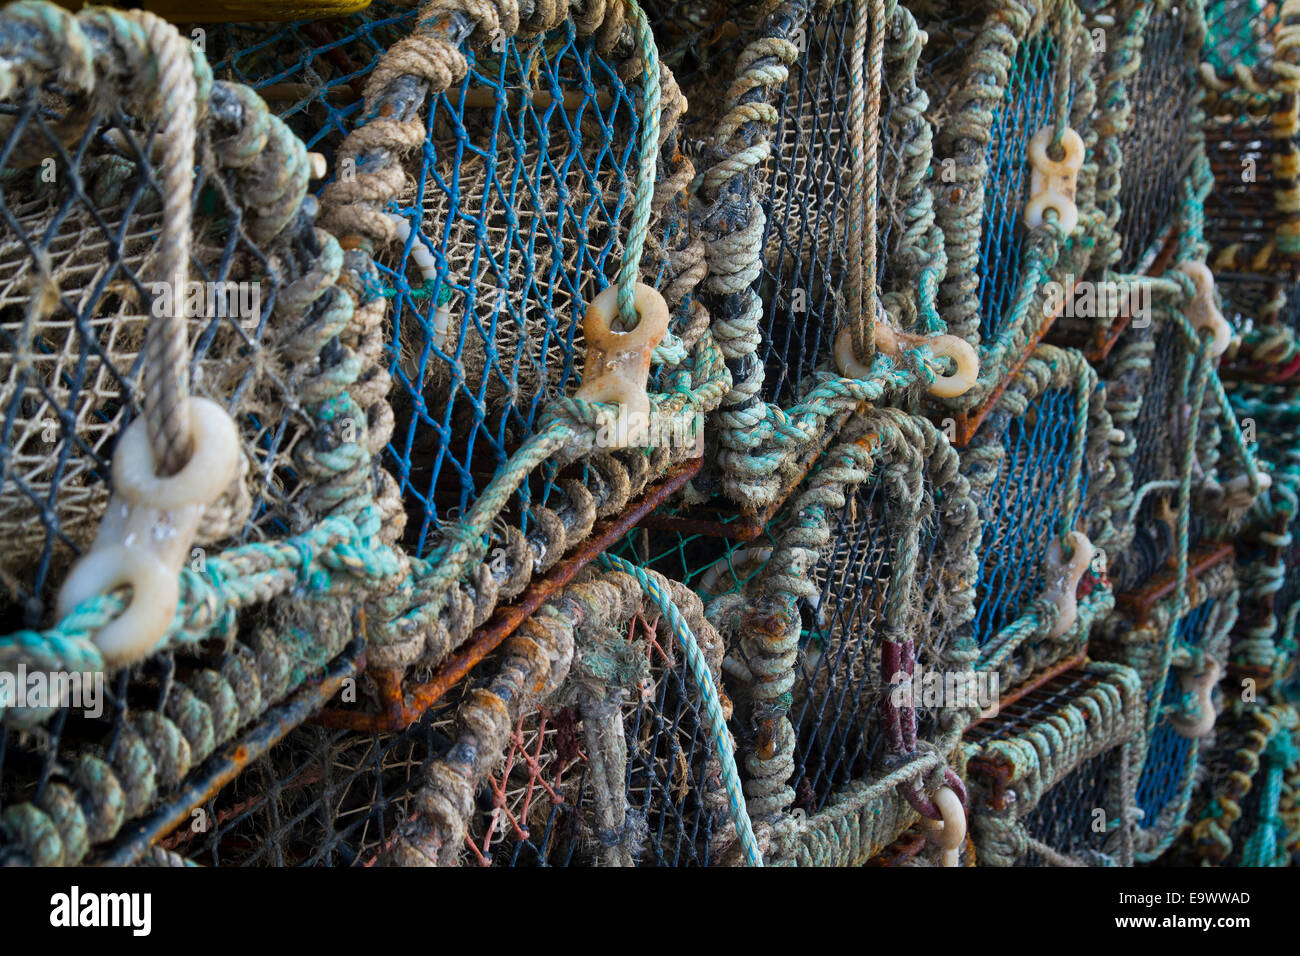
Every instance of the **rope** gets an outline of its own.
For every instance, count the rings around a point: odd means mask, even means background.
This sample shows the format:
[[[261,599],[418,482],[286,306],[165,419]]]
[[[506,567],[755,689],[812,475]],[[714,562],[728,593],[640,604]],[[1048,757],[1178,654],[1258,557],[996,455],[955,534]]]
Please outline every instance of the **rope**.
[[[712,675],[695,638],[672,599],[642,568],[614,555],[606,553],[600,557],[605,566],[633,576],[666,616],[686,656],[689,669],[700,690],[706,716],[721,763],[723,777],[729,800],[730,814],[750,866],[762,866],[763,862],[745,803],[732,740],[713,681]]]
[[[657,46],[644,11],[634,0],[627,0],[644,69],[644,93],[639,131],[640,138],[634,207],[619,273],[617,302],[620,316],[626,329],[634,328],[639,320],[634,305],[634,287],[640,279],[640,263],[648,232],[654,191],[660,128],[660,68]]]
[[[167,309],[149,324],[142,381],[144,411],[156,472],[163,477],[176,474],[188,461],[194,444],[187,413],[189,350],[185,318],[180,305],[186,292],[191,243],[190,216],[195,155],[197,89],[190,43],[169,22],[145,10],[137,14],[147,31],[148,48],[157,75],[140,78],[156,82],[162,156],[160,190],[162,194],[163,212],[158,258],[160,280],[170,292]]]

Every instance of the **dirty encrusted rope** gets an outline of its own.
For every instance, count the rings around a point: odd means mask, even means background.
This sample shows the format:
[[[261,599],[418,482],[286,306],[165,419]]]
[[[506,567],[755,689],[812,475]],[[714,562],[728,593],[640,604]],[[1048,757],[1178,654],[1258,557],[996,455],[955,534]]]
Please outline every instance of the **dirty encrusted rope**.
[[[846,299],[854,331],[854,349],[860,361],[870,363],[874,349],[873,336],[876,307],[877,222],[879,121],[882,92],[882,67],[885,25],[884,0],[871,0],[869,11],[867,0],[855,0],[850,72],[849,126],[852,157],[851,198],[846,235],[847,258]],[[864,51],[868,28],[871,32],[870,69],[864,77]],[[868,91],[864,118],[863,86]]]
[[[1009,737],[995,737],[983,742],[965,744],[967,762],[975,758],[990,759],[1008,768],[1008,788],[1017,798],[1004,809],[994,811],[985,797],[985,788],[978,774],[971,777],[973,810],[970,827],[980,865],[1013,866],[1028,852],[1039,849],[1023,821],[1049,790],[1088,759],[1114,748],[1118,752],[1141,727],[1142,683],[1134,669],[1108,662],[1090,662],[1086,669],[1099,680],[1093,685],[1066,700],[1045,718]]]
[[[926,346],[908,350],[900,361],[875,353],[864,381],[818,373],[815,386],[792,407],[785,410],[762,400],[764,369],[759,355],[763,306],[755,286],[763,267],[763,237],[767,226],[762,201],[779,113],[773,102],[787,85],[801,49],[794,42],[810,14],[809,0],[791,0],[774,11],[739,58],[736,76],[726,96],[727,110],[714,133],[714,163],[701,176],[700,194],[710,205],[703,219],[709,275],[702,285],[712,318],[715,336],[734,381],[712,423],[720,445],[717,454],[727,496],[749,508],[760,509],[774,503],[791,484],[791,463],[820,439],[830,424],[860,405],[920,382],[929,385],[935,378],[934,358]],[[934,304],[947,261],[928,183],[931,160],[931,131],[927,117],[928,99],[915,83],[915,71],[924,37],[911,13],[894,0],[886,0],[876,20],[880,27],[873,39],[881,45],[881,57],[873,59],[870,96],[874,104],[887,83],[891,97],[889,133],[903,147],[898,195],[904,227],[891,254],[891,292],[885,296],[885,310],[900,328],[913,327],[930,334],[946,329]],[[857,321],[862,313],[850,283],[845,307],[849,321]],[[877,244],[849,238],[853,247],[867,255]],[[846,210],[849,232],[867,218]],[[862,195],[865,206],[874,209],[875,195]],[[869,158],[863,151],[863,176]]]
[[[706,719],[721,762],[722,773],[729,800],[732,820],[740,839],[747,862],[752,866],[763,866],[763,861],[744,800],[741,783],[736,766],[735,748],[713,683],[713,679],[695,638],[672,599],[645,570],[615,555],[606,553],[601,556],[602,564],[633,576],[666,617],[686,656],[687,663],[701,696]]]

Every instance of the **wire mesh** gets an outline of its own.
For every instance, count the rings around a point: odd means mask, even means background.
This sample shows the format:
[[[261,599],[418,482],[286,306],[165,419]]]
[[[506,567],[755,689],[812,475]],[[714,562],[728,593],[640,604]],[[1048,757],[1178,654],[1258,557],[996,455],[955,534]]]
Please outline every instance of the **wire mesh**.
[[[500,54],[488,49],[471,55],[470,73],[458,87],[438,96],[432,108],[416,193],[401,202],[396,214],[416,220],[411,243],[423,246],[436,261],[436,273],[424,279],[412,263],[381,265],[382,280],[394,299],[389,370],[395,383],[392,403],[397,422],[386,461],[397,477],[409,519],[406,543],[414,553],[425,554],[448,519],[464,513],[493,474],[533,430],[545,401],[572,391],[578,383],[583,341],[576,314],[616,276],[632,211],[633,173],[640,122],[636,93],[607,61],[568,24],[542,38],[509,40]],[[643,263],[643,279],[660,288],[667,278],[666,248],[684,224],[664,220],[651,227],[659,237]],[[522,528],[529,529],[528,505],[558,496],[554,473],[528,482],[516,496]]]
[[[884,683],[880,661],[884,624],[883,607],[890,580],[892,559],[883,484],[877,479],[859,486],[832,523],[829,547],[809,574],[819,590],[816,600],[798,602],[802,622],[790,717],[797,739],[794,756],[795,806],[812,813],[822,809],[839,789],[862,776],[883,756],[886,730],[880,702],[892,689]],[[919,668],[947,674],[943,649],[948,634],[935,592],[939,576],[931,573],[937,539],[935,524],[927,520],[922,528],[916,583],[925,595],[930,621],[917,628],[915,650]],[[921,737],[934,732],[933,714],[918,706]]]
[[[1120,138],[1122,165],[1119,205],[1121,210],[1117,228],[1121,241],[1120,256],[1113,268],[1120,273],[1134,273],[1152,260],[1171,229],[1183,199],[1182,181],[1190,172],[1193,112],[1190,108],[1168,109],[1170,103],[1191,104],[1196,90],[1196,77],[1189,60],[1187,15],[1182,8],[1171,7],[1153,15],[1144,33],[1140,64],[1127,89],[1133,118]],[[1161,121],[1151,122],[1146,118],[1159,116]]]
[[[0,214],[8,228],[0,243],[0,347],[5,353],[0,432],[0,522],[8,542],[0,563],[4,586],[3,619],[9,628],[41,624],[52,598],[49,585],[91,541],[108,500],[109,455],[114,438],[140,407],[139,380],[145,331],[162,293],[151,270],[160,224],[159,173],[149,156],[155,127],[109,102],[90,110],[59,97],[54,85],[28,88],[3,106],[5,174],[0,180]],[[235,540],[243,542],[303,528],[300,482],[289,459],[311,422],[299,408],[291,369],[264,338],[279,288],[268,242],[255,242],[245,227],[251,215],[235,198],[233,178],[213,157],[208,143],[196,174],[191,279],[182,299],[190,316],[191,376],[197,393],[223,404],[239,424],[250,469],[246,482],[256,507]]]
[[[1004,416],[1005,424],[990,418],[983,428],[993,430],[1003,451],[996,475],[984,497],[981,510],[985,517],[976,592],[975,640],[983,647],[1018,618],[1045,586],[1045,562],[1050,544],[1065,529],[1073,529],[1079,517],[1089,481],[1087,468],[1083,470],[1079,489],[1070,488],[1070,459],[1076,453],[1074,438],[1080,412],[1073,389],[1050,388],[1031,400],[1022,415]]]
[[[1047,791],[1023,819],[1023,827],[1032,838],[1067,856],[1078,858],[1102,852],[1107,832],[1105,826],[1098,828],[1096,810],[1106,812],[1113,776],[1116,771],[1117,753],[1110,751],[1087,760]],[[1019,865],[1030,867],[1048,865],[1048,861],[1031,848],[1025,855]],[[1102,824],[1111,819],[1108,813]]]

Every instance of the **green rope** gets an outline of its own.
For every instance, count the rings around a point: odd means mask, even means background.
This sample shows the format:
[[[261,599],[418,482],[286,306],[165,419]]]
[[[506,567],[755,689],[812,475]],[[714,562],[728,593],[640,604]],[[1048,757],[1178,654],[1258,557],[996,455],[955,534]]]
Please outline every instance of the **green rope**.
[[[722,773],[729,800],[731,818],[741,841],[749,866],[762,866],[763,862],[745,802],[736,762],[734,745],[713,682],[713,676],[694,636],[671,597],[642,568],[607,552],[601,556],[602,563],[608,568],[619,570],[634,577],[643,589],[655,602],[668,620],[686,656],[689,669],[700,691],[708,724],[714,739],[722,769]]]
[[[655,181],[660,123],[660,69],[657,46],[645,14],[635,0],[627,0],[638,45],[643,58],[644,92],[639,133],[640,137],[635,195],[632,218],[624,248],[624,255],[618,277],[618,309],[625,328],[631,329],[638,323],[638,316],[634,304],[635,285],[640,280],[640,263],[648,231]]]

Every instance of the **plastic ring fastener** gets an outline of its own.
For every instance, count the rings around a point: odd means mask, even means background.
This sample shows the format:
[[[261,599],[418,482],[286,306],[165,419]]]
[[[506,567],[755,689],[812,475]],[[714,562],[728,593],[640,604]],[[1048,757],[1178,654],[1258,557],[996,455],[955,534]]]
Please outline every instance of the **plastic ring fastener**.
[[[224,409],[209,400],[191,397],[187,404],[194,450],[183,470],[171,477],[156,476],[144,418],[137,418],[121,435],[112,464],[114,490],[93,547],[72,568],[59,593],[56,612],[64,617],[85,601],[124,586],[132,590],[125,610],[92,638],[109,667],[120,667],[141,659],[156,649],[171,623],[179,601],[179,575],[206,507],[219,499],[238,475],[240,449],[238,429]]]
[[[1085,154],[1084,142],[1077,132],[1069,128],[1064,129],[1061,144],[1065,153],[1060,160],[1054,160],[1047,154],[1053,131],[1051,127],[1044,127],[1035,134],[1028,146],[1029,162],[1032,169],[1030,198],[1024,212],[1026,225],[1032,229],[1042,225],[1049,210],[1056,212],[1056,224],[1067,237],[1078,227],[1079,217],[1076,201],[1078,173],[1082,166]]]
[[[669,310],[663,297],[649,285],[636,283],[633,304],[640,320],[633,329],[621,333],[613,328],[613,320],[617,312],[617,286],[610,285],[589,303],[584,319],[583,331],[586,345],[582,382],[574,397],[586,401],[614,403],[620,406],[615,434],[609,443],[612,447],[627,447],[637,443],[638,436],[648,435],[651,405],[646,388],[653,352],[668,330]]]
[[[939,822],[923,818],[923,824],[928,830],[927,839],[940,849],[942,865],[946,867],[956,867],[960,865],[960,851],[965,841],[967,830],[966,814],[960,799],[954,790],[947,786],[942,786],[935,791],[932,799],[941,816]]]
[[[947,398],[958,397],[973,388],[978,378],[979,362],[977,351],[968,342],[956,336],[945,334],[925,336],[898,331],[886,322],[878,322],[874,328],[874,340],[879,350],[897,359],[901,357],[903,349],[926,346],[936,358],[952,358],[957,368],[950,374],[938,375],[928,390],[931,395]],[[834,353],[837,366],[844,377],[864,380],[869,377],[869,369],[860,362],[854,353],[852,345],[852,327],[846,326],[835,336]]]
[[[1192,279],[1195,289],[1195,296],[1185,309],[1186,318],[1196,330],[1209,329],[1214,336],[1210,356],[1217,358],[1223,355],[1231,343],[1233,335],[1231,326],[1223,315],[1215,300],[1215,280],[1212,272],[1205,263],[1193,261],[1180,263],[1178,268]]]
[[[1073,553],[1068,562],[1064,560],[1062,544],[1059,539],[1054,539],[1048,548],[1046,578],[1049,583],[1042,596],[1044,600],[1057,606],[1058,613],[1056,622],[1048,633],[1049,638],[1059,638],[1069,631],[1076,621],[1078,610],[1077,591],[1079,582],[1091,563],[1095,550],[1087,536],[1080,531],[1072,531],[1069,536]]]
[[[1170,722],[1176,732],[1185,738],[1194,739],[1204,737],[1213,729],[1217,717],[1212,698],[1213,690],[1222,675],[1222,671],[1218,662],[1211,658],[1200,673],[1194,673],[1189,670],[1183,672],[1180,677],[1180,686],[1184,695],[1191,695],[1192,707],[1176,710],[1170,715]]]

